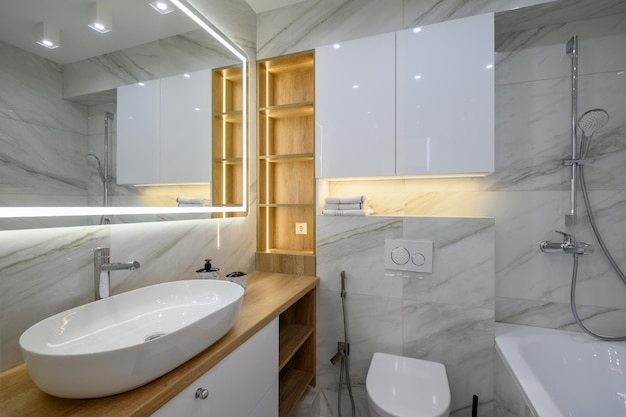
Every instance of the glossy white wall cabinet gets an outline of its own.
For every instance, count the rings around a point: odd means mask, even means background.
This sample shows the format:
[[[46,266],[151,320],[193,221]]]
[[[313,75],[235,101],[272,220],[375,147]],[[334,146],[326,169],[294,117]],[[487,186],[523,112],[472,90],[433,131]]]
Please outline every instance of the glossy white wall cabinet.
[[[486,14],[343,43],[337,49],[332,45],[316,48],[316,177],[321,178],[438,174],[480,174],[494,171],[494,15]]]
[[[316,48],[315,98],[316,102],[316,177],[388,176],[395,174],[395,132],[395,33],[387,33],[382,35]]]
[[[207,182],[211,180],[211,112],[212,96],[211,92],[212,76],[211,70],[204,70],[126,86],[118,88],[117,159],[117,184],[145,184]]]
[[[204,70],[163,78],[161,82],[161,123],[160,182],[171,183],[210,181],[212,159],[211,155],[212,85],[212,70]]]
[[[158,143],[160,136],[160,84],[160,80],[153,80],[121,87],[117,89],[117,158],[116,183],[121,184],[141,184],[155,182],[159,176],[159,148]]]
[[[158,417],[182,416],[189,417],[278,417],[278,317],[257,333],[157,411],[151,416]],[[196,393],[199,388],[206,391],[206,399],[196,398]]]
[[[396,32],[396,175],[486,173],[494,171],[494,19],[492,14],[486,14]]]

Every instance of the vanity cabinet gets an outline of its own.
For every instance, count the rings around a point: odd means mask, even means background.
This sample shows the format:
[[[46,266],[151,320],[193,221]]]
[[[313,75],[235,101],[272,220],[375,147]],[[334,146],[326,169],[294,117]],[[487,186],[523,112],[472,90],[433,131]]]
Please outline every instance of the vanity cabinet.
[[[494,171],[494,22],[493,13],[434,24],[383,35],[323,47],[316,49],[316,133],[318,178],[385,176],[485,174]]]
[[[211,168],[212,70],[203,70],[130,85],[118,88],[117,131],[117,184],[155,184],[201,182],[209,182],[211,178]]]
[[[183,416],[188,417],[269,417],[278,415],[278,377],[277,373],[278,361],[279,319],[277,318],[267,325],[167,403],[151,416],[158,417]]]

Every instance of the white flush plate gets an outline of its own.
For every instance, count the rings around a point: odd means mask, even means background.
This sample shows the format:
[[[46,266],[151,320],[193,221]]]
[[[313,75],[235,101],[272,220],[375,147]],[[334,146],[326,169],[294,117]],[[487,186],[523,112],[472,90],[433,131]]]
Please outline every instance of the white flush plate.
[[[385,239],[385,268],[388,269],[432,273],[432,265],[433,241],[421,241],[394,239]]]

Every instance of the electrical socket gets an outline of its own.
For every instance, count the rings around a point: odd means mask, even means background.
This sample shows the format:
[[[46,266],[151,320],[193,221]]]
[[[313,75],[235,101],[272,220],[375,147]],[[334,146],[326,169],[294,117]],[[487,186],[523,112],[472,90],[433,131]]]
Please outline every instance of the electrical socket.
[[[299,222],[295,223],[295,233],[299,235],[306,235],[307,233],[307,223],[297,223]]]

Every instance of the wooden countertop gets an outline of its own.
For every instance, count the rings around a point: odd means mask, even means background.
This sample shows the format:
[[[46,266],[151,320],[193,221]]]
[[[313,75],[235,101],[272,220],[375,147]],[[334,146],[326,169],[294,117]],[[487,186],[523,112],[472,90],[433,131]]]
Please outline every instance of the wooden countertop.
[[[210,347],[176,369],[148,384],[131,391],[106,398],[87,400],[74,400],[57,398],[44,393],[36,387],[29,376],[24,364],[0,373],[0,414],[7,417],[68,416],[103,416],[128,417],[149,416],[270,322],[318,284],[319,278],[284,274],[255,272],[248,275],[247,289],[239,313],[234,325],[226,335]]]

